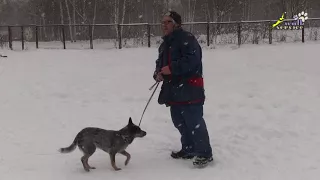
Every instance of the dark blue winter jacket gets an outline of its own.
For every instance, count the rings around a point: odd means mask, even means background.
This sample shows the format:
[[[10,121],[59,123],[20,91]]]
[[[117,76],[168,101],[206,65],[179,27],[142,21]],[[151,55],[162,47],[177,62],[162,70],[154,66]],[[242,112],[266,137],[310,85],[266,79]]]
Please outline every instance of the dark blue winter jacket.
[[[175,30],[170,34],[163,37],[163,42],[160,46],[158,51],[159,51],[158,59],[156,61],[156,68],[155,73],[153,77],[156,78],[156,74],[161,71],[161,68],[168,65],[171,71],[171,75],[165,75],[164,79],[158,99],[159,104],[165,104],[168,106],[176,104],[184,104],[203,103],[205,99],[203,80],[202,63],[202,50],[196,38],[191,33],[184,30],[180,28]]]

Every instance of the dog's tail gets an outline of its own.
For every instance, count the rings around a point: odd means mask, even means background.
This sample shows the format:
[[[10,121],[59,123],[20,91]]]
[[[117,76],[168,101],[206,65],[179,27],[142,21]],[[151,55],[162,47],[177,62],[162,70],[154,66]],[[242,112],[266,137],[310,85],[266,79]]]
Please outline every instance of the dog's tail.
[[[60,153],[69,153],[75,150],[76,147],[78,142],[78,135],[77,135],[72,143],[69,147],[61,148],[59,150]]]

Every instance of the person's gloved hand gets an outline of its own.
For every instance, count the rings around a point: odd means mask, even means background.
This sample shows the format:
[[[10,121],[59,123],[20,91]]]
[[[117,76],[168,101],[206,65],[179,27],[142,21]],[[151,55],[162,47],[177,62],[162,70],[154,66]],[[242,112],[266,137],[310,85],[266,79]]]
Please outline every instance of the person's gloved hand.
[[[157,77],[155,78],[157,82],[160,82],[164,80],[164,79],[161,73],[159,73],[155,76]]]
[[[160,82],[164,80],[163,75],[162,76],[161,72],[157,71],[155,71],[153,77],[156,82]]]

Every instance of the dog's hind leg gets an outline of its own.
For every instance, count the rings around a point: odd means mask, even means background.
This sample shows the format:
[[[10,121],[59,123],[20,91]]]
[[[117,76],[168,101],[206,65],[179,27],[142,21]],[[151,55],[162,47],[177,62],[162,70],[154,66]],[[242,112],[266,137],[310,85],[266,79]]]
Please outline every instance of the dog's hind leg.
[[[127,152],[124,150],[121,152],[119,153],[127,157],[127,158],[125,162],[126,167],[127,166],[131,158],[131,155]]]
[[[113,152],[109,153],[111,161],[111,164],[114,169],[114,170],[118,171],[122,169],[120,167],[119,169],[116,165],[115,161],[115,157],[116,153],[111,153]]]
[[[88,160],[96,150],[96,146],[95,145],[90,143],[90,144],[83,145],[79,145],[79,148],[83,151],[84,155],[84,156],[81,157],[81,161],[85,170],[89,172],[91,168],[92,169],[96,169],[95,167],[91,167],[88,163]]]
[[[87,171],[88,171],[89,173],[90,169],[95,169],[91,167],[90,166],[88,163],[88,160],[90,156],[91,155],[85,154],[81,159],[82,165],[83,163],[83,168]]]

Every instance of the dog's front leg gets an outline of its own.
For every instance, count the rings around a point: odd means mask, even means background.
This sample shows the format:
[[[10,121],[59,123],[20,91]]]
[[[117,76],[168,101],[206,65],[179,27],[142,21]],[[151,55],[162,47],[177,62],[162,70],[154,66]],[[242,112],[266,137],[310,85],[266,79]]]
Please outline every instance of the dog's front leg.
[[[114,170],[118,171],[122,169],[120,167],[119,169],[116,165],[115,161],[115,157],[116,153],[110,153],[111,164],[114,169]]]
[[[126,162],[125,160],[125,165],[129,165],[128,164],[131,158],[131,155],[127,152],[124,150],[121,152],[119,153],[127,157]]]

